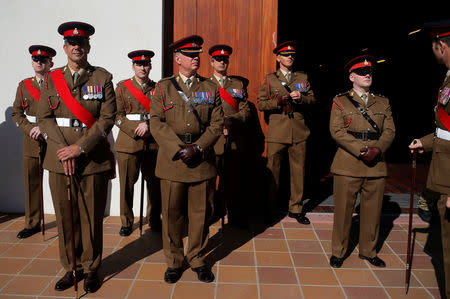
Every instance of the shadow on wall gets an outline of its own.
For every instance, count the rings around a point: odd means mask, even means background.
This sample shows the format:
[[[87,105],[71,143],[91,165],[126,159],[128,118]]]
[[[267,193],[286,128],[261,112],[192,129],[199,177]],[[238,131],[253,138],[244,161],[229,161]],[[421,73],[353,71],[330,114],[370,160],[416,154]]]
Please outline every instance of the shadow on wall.
[[[16,126],[11,117],[12,105],[5,110],[5,121],[0,124],[0,138],[1,142],[0,151],[0,163],[2,170],[0,173],[0,211],[15,212],[24,212],[25,198],[23,171],[23,161],[22,152],[23,134]]]

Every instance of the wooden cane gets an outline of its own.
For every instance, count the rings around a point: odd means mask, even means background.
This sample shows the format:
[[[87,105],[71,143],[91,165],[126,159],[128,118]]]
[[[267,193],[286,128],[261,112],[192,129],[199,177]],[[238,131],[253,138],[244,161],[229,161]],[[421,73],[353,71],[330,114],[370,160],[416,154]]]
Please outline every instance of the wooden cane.
[[[71,238],[72,258],[72,267],[74,283],[74,288],[76,296],[77,299],[78,297],[78,286],[76,274],[76,265],[75,244],[74,230],[73,215],[72,205],[71,194],[71,176],[66,176],[66,181],[67,193],[69,209],[70,227]]]
[[[405,277],[405,290],[406,294],[408,293],[410,281],[411,265],[412,256],[411,255],[411,244],[412,226],[413,210],[414,196],[415,188],[416,166],[416,151],[413,151],[412,156],[411,179],[410,205],[409,212],[408,236],[407,251],[407,257]]]

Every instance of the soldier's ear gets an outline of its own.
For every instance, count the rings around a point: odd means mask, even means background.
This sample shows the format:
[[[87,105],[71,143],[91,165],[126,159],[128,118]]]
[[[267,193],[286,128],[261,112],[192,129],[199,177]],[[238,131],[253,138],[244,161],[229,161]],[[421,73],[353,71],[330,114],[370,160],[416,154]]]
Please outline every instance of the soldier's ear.
[[[349,74],[349,80],[352,82],[354,82],[354,73],[353,72]]]

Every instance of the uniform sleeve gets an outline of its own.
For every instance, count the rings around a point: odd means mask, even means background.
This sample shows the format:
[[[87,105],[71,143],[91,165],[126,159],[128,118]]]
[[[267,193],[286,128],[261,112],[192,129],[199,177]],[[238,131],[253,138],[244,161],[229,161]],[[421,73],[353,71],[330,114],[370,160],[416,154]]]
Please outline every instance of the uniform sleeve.
[[[126,117],[126,113],[125,109],[130,109],[129,103],[125,100],[124,93],[125,91],[121,83],[119,83],[116,88],[115,92],[117,112],[116,116],[115,121],[116,126],[123,132],[132,138],[135,138],[136,136],[134,132],[137,127],[138,123],[130,120]]]
[[[19,84],[19,85],[16,92],[16,96],[13,105],[12,109],[12,113],[11,115],[13,120],[21,131],[27,136],[29,136],[31,130],[34,126],[33,124],[29,122],[25,115],[25,112],[23,107],[22,106],[22,97],[21,92],[22,84]]]
[[[209,126],[206,127],[205,131],[197,141],[196,144],[204,149],[213,146],[217,139],[222,135],[223,129],[223,121],[224,115],[222,107],[222,100],[221,100],[218,88],[216,88],[215,93],[215,106],[212,111]]]
[[[376,143],[376,147],[377,146],[381,149],[382,153],[386,152],[388,148],[389,148],[393,141],[395,136],[395,126],[392,115],[391,107],[388,100],[387,101],[385,115],[386,116],[383,123],[383,130],[379,139]]]
[[[239,101],[239,103],[238,107],[239,111],[233,114],[228,116],[229,117],[233,119],[234,123],[239,124],[244,123],[250,116],[250,108],[248,102],[248,95],[246,90],[242,85],[241,87],[243,91],[243,96],[242,100]]]
[[[263,111],[267,111],[279,109],[278,104],[276,99],[270,99],[268,82],[267,81],[267,76],[259,92],[257,99],[257,106],[258,110]]]
[[[360,149],[366,146],[364,144],[362,141],[347,133],[346,122],[345,124],[343,113],[338,102],[337,97],[333,101],[333,106],[331,110],[330,121],[330,132],[332,137],[340,147],[347,151],[356,157],[360,156]]]
[[[99,115],[97,120],[92,127],[87,130],[87,134],[78,140],[76,144],[83,148],[86,153],[89,153],[92,149],[96,147],[98,143],[108,135],[114,123],[116,112],[116,102],[115,95],[113,87],[112,79],[112,75],[108,73],[108,79],[107,79],[104,87],[105,93],[104,101],[101,104]]]
[[[421,142],[425,151],[431,151],[433,150],[433,146],[435,134],[433,133],[432,133],[420,138],[420,140]]]

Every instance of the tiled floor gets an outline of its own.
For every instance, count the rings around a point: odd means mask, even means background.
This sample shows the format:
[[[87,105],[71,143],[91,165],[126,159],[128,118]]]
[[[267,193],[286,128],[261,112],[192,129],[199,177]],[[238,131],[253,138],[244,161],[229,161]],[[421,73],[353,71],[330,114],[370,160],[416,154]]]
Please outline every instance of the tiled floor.
[[[213,269],[216,277],[214,283],[206,284],[198,281],[195,274],[189,269],[185,271],[180,281],[172,286],[163,281],[165,266],[160,235],[147,232],[140,238],[138,229],[129,237],[119,237],[120,217],[106,217],[104,223],[104,256],[101,272],[104,281],[100,290],[94,294],[83,294],[82,281],[79,285],[81,298],[174,298],[248,299],[259,298],[263,299],[316,298],[440,298],[431,258],[423,250],[427,237],[425,232],[416,232],[413,266],[409,293],[405,297],[405,285],[404,281],[407,232],[407,216],[402,215],[387,225],[383,226],[381,236],[385,240],[379,254],[387,263],[387,268],[379,269],[358,258],[358,248],[345,260],[342,269],[332,269],[328,263],[331,247],[332,214],[309,214],[313,225],[305,226],[286,218],[271,228],[255,225],[248,231],[225,227],[224,231],[220,231],[220,224],[211,226],[209,261],[215,261]],[[62,292],[54,292],[54,283],[65,273],[59,264],[56,228],[53,215],[46,215],[47,228],[44,242],[40,233],[24,240],[18,240],[15,235],[23,226],[23,216],[0,215],[0,298],[74,298],[73,289]],[[427,226],[415,217],[413,227],[422,228]]]

